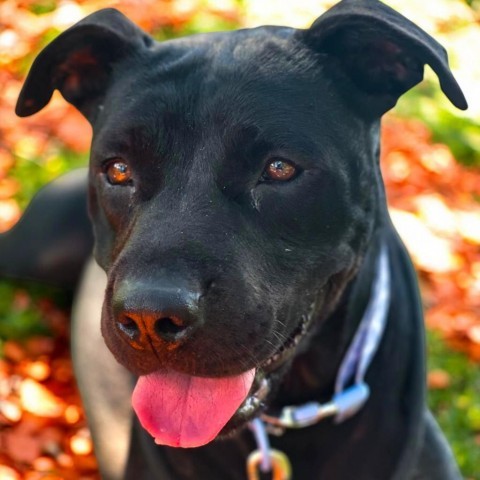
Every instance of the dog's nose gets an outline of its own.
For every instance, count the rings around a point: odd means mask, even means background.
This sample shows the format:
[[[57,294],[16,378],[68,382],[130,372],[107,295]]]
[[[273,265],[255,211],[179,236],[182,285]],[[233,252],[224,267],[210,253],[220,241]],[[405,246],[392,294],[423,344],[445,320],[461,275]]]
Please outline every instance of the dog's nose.
[[[198,327],[201,322],[199,303],[200,294],[182,286],[169,284],[150,286],[146,286],[140,283],[123,282],[116,290],[113,297],[113,310],[116,326],[120,333],[133,348],[141,350],[151,348],[155,349],[161,347],[174,348],[188,339]]]

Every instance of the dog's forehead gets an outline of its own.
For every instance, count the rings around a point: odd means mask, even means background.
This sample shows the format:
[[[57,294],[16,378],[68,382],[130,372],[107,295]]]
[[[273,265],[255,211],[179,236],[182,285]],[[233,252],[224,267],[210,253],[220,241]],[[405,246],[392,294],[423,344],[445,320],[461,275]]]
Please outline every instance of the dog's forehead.
[[[157,71],[174,75],[203,73],[202,82],[224,75],[226,79],[229,75],[244,76],[253,74],[258,75],[284,70],[289,62],[289,68],[294,68],[299,59],[295,59],[296,43],[293,38],[295,29],[278,26],[264,26],[260,27],[223,32],[216,32],[193,35],[155,44],[153,48],[152,62],[158,66]]]
[[[174,131],[178,139],[182,130],[201,131],[203,136],[211,130],[217,133],[241,126],[254,126],[268,133],[288,132],[295,128],[300,136],[307,133],[312,124],[323,124],[327,131],[331,125],[329,118],[334,114],[338,116],[343,106],[330,82],[322,77],[322,68],[317,56],[294,40],[294,30],[286,27],[261,27],[230,32],[203,34],[157,44],[146,54],[134,60],[139,65],[126,61],[105,99],[98,130],[106,134],[101,137],[118,136],[120,131],[145,126],[145,134],[155,135],[155,131]]]
[[[247,121],[253,116],[260,117],[267,115],[271,117],[272,107],[290,112],[300,109],[306,104],[311,104],[317,98],[326,103],[331,95],[321,95],[326,83],[318,80],[321,70],[314,54],[299,46],[293,38],[294,30],[286,27],[261,27],[230,32],[203,34],[156,44],[154,48],[146,54],[134,60],[134,66],[128,60],[122,66],[121,74],[117,75],[105,100],[105,109],[108,116],[114,108],[119,117],[129,118],[129,126],[136,116],[168,115],[171,119],[172,114],[183,116],[185,121],[194,117],[197,121],[204,122],[216,118],[227,117],[233,123]],[[308,89],[313,90],[309,98]]]

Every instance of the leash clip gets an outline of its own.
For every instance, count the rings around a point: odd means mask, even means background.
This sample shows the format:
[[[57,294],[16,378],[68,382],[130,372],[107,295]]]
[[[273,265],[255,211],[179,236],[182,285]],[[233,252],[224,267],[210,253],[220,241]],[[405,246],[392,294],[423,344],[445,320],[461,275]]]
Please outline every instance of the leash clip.
[[[337,410],[335,420],[336,423],[340,423],[354,415],[361,409],[368,399],[370,395],[370,390],[368,386],[364,381],[359,383],[355,384],[334,396],[332,402],[337,406]]]
[[[284,429],[297,429],[313,425],[327,417],[336,416],[335,420],[338,424],[357,413],[365,403],[369,397],[370,392],[367,383],[360,382],[335,395],[330,402],[323,404],[316,402],[312,402],[299,406],[288,406],[283,408],[279,416],[275,416],[266,414],[262,414],[262,419],[267,425],[271,425],[275,428]]]
[[[324,418],[336,415],[338,412],[338,407],[334,402],[330,402],[323,404],[316,402],[310,402],[300,406],[288,406],[283,408],[280,415],[278,417],[266,414],[262,414],[262,419],[268,424],[275,426],[275,427],[297,429],[313,425]]]
[[[290,462],[286,454],[280,451],[271,448],[264,423],[258,417],[250,423],[250,427],[253,432],[258,448],[249,455],[246,462],[247,470],[247,475],[249,480],[259,480],[259,470],[264,473],[270,472],[272,480],[291,480],[291,467]]]

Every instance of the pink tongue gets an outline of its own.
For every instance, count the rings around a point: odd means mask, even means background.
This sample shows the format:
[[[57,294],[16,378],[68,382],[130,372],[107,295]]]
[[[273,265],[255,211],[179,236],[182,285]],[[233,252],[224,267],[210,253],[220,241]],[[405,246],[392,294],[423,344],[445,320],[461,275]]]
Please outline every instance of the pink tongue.
[[[235,377],[213,378],[196,377],[173,372],[157,372],[139,377],[132,398],[132,405],[143,427],[154,437],[157,444],[186,448],[202,446],[213,440],[239,407],[245,399],[251,387],[255,374],[255,368]]]

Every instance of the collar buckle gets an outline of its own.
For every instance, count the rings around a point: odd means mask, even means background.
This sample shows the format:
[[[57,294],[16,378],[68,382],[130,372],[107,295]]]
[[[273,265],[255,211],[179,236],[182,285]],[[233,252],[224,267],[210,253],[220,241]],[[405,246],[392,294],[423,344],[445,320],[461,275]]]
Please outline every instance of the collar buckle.
[[[263,414],[261,418],[266,424],[275,428],[279,428],[283,432],[284,429],[297,429],[307,427],[313,425],[326,418],[335,416],[335,422],[339,423],[352,416],[360,410],[369,398],[370,392],[368,385],[364,382],[360,382],[335,395],[331,401],[327,403],[321,404],[317,402],[312,402],[299,406],[288,406],[283,408],[279,416]]]
[[[311,402],[297,407],[291,406],[284,407],[278,417],[273,415],[263,414],[262,418],[267,424],[284,429],[290,428],[293,429],[297,429],[313,425],[323,419],[338,414],[338,407],[332,402],[321,404],[317,402]]]

